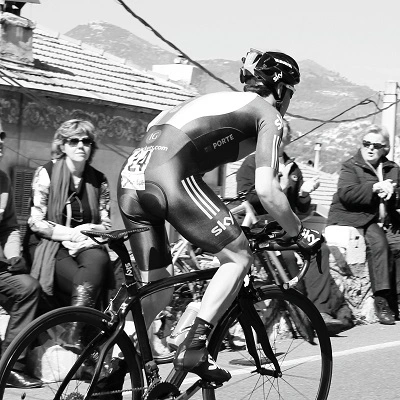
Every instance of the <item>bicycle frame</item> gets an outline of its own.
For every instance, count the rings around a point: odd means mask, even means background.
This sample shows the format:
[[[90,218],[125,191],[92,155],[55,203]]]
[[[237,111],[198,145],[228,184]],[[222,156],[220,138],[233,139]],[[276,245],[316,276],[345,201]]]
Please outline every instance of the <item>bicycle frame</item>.
[[[236,197],[224,199],[225,201],[230,202],[240,200],[243,202],[241,204],[235,207],[230,210],[233,215],[245,212],[245,216],[241,226],[247,227],[249,228],[258,221],[254,208],[245,197],[245,193],[239,193]],[[281,262],[278,257],[279,253],[276,251],[266,251],[266,260],[269,270],[273,278],[277,285],[281,283],[287,284],[290,280]],[[294,286],[293,281],[290,287]],[[275,272],[274,265],[276,269]]]
[[[114,309],[112,300],[105,312],[112,317],[108,323],[109,327],[114,327],[114,331],[111,337],[104,343],[104,347],[100,355],[91,384],[92,389],[98,377],[106,354],[113,344],[115,338],[123,329],[128,312],[132,311],[147,383],[150,385],[160,381],[159,370],[153,358],[149,342],[140,300],[149,295],[176,285],[203,280],[210,280],[219,268],[213,268],[190,272],[174,276],[167,279],[151,282],[141,287],[135,275],[133,266],[127,249],[122,239],[127,240],[130,234],[136,231],[116,231],[119,237],[108,240],[109,247],[117,253],[121,259],[126,281],[125,286],[128,295],[118,307],[118,311]],[[279,365],[263,328],[260,318],[251,303],[252,296],[257,296],[257,289],[253,288],[251,278],[248,284],[242,286],[239,296],[230,307],[240,306],[243,310],[241,324],[246,327],[244,330],[250,353],[255,360],[257,368],[261,369],[251,328],[252,326],[258,335],[262,348],[274,365],[275,369],[269,371],[262,368],[263,374],[278,377],[281,373]],[[256,240],[250,240],[250,245],[253,251],[263,251],[269,248],[273,250],[281,250],[298,249],[297,245],[282,245],[269,241],[260,243]],[[183,372],[172,371],[166,381],[175,384],[180,384],[185,376]],[[287,289],[293,286],[307,271],[309,264],[309,259],[304,259],[303,267],[297,277],[293,280],[292,284],[286,283],[283,287]],[[104,232],[84,231],[82,232],[93,238],[106,236]],[[200,379],[184,393],[192,393],[200,388]],[[89,396],[91,391],[87,391]],[[184,398],[182,394],[179,398]],[[119,291],[115,297],[118,297]]]

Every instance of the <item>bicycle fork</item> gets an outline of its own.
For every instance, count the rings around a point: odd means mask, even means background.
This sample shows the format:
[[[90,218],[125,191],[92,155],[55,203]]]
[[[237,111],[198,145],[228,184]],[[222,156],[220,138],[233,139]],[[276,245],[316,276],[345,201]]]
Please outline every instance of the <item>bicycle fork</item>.
[[[247,349],[249,353],[253,358],[257,368],[256,371],[262,375],[272,376],[277,378],[282,376],[281,368],[273,351],[263,323],[254,306],[253,299],[258,297],[255,289],[251,285],[244,287],[239,299],[239,304],[242,312],[238,319],[243,329],[247,345]],[[257,335],[258,340],[266,356],[269,360],[274,365],[275,369],[267,369],[261,366],[260,358],[257,350],[252,328],[253,328]]]

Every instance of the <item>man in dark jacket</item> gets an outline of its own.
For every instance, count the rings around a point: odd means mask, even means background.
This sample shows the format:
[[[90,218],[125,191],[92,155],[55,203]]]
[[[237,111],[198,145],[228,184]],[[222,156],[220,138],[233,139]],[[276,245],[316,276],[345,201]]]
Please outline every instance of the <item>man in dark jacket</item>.
[[[388,304],[391,287],[390,277],[391,269],[389,262],[390,248],[396,257],[400,252],[400,244],[398,232],[400,225],[400,216],[396,210],[400,184],[400,169],[398,165],[386,158],[390,148],[390,142],[388,133],[385,128],[372,124],[366,131],[363,137],[362,146],[355,155],[342,164],[338,185],[338,189],[333,198],[328,217],[328,225],[352,226],[363,230],[364,236],[367,246],[367,258],[372,289],[375,299],[375,306],[378,319],[383,324],[394,324],[398,309],[391,310]],[[397,275],[400,276],[400,258],[397,258],[396,263]]]
[[[7,173],[0,169],[0,284],[0,304],[10,315],[0,353],[4,353],[18,333],[34,319],[39,301],[41,289],[38,281],[29,275],[24,260],[21,256],[20,233],[15,210],[15,203],[10,179]],[[14,387],[23,388],[33,388],[42,386],[41,381],[24,373],[26,354],[22,354],[14,365],[16,367],[10,374],[7,384]],[[2,131],[0,122],[0,160],[3,155],[3,147],[6,134]]]
[[[319,273],[315,257],[311,261],[310,268],[305,277],[303,282],[298,285],[299,290],[305,293],[314,304],[320,312],[324,320],[331,335],[335,335],[346,328],[343,322],[333,317],[336,299],[331,294],[331,278],[329,270],[329,250],[325,243],[321,248],[321,260],[323,275]],[[280,150],[280,165],[279,174],[281,187],[288,199],[290,206],[298,215],[305,214],[309,211],[311,203],[310,193],[319,187],[318,177],[304,182],[302,172],[298,166],[284,151],[285,146],[291,142],[291,132],[289,123],[284,119],[284,128]],[[255,156],[251,153],[243,162],[236,175],[237,185],[237,191],[247,191],[253,188],[247,195],[246,198],[260,217],[268,213],[262,206],[254,188],[255,166]],[[282,257],[291,275],[295,276],[298,272],[297,260],[293,251],[283,251]],[[267,217],[260,220],[268,219],[268,215]]]

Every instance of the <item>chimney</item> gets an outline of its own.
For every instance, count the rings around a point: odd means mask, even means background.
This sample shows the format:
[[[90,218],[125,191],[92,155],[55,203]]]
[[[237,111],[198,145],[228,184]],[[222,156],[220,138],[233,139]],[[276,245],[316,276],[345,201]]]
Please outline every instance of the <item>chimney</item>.
[[[314,168],[315,170],[319,170],[319,167],[320,153],[322,145],[322,144],[318,142],[316,143],[315,144],[315,148],[314,146],[315,153]]]
[[[28,65],[32,65],[34,60],[32,47],[33,35],[33,29],[35,28],[35,24],[31,21],[9,12],[0,12],[0,61],[4,60],[16,63]]]

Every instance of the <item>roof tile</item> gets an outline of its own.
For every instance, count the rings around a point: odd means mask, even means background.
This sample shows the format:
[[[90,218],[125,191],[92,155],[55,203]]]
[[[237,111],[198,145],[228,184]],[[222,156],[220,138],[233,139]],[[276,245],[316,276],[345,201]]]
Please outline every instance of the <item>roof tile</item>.
[[[131,65],[124,64],[125,60],[114,56],[70,38],[41,28],[36,28],[33,33],[33,52],[35,60],[35,66],[23,66],[3,62],[0,67],[10,79],[1,79],[2,85],[21,85],[28,88],[66,94],[112,102],[119,104],[161,110],[174,106],[199,94],[195,89],[189,89],[141,70]]]

